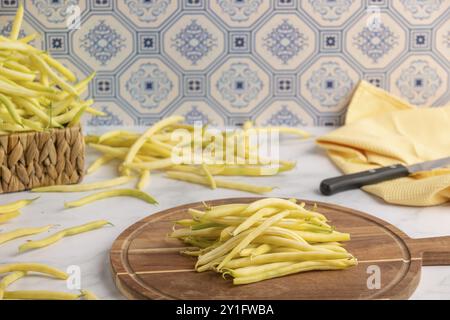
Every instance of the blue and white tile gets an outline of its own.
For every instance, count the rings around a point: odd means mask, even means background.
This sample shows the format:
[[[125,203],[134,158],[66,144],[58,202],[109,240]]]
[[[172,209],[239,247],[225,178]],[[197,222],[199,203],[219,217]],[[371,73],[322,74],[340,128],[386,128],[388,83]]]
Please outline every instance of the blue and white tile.
[[[414,25],[424,25],[433,23],[436,19],[446,14],[448,19],[449,9],[449,5],[448,0],[400,0],[396,1],[392,1],[392,7],[396,10],[410,23]]]
[[[250,112],[258,106],[270,93],[270,79],[268,74],[263,70],[250,58],[230,58],[224,63],[211,75],[210,82],[211,83],[210,92],[212,97],[229,112],[234,113],[246,113]]]
[[[186,122],[190,124],[201,123],[204,125],[209,125],[219,127],[225,126],[225,122],[223,117],[207,102],[198,100],[192,101],[187,101],[182,104],[170,113],[174,114],[184,116],[186,120]]]
[[[89,115],[83,118],[83,124],[94,127],[113,126],[124,126],[135,123],[135,119],[134,119],[126,112],[122,106],[115,102],[109,101],[98,101],[92,106],[97,110],[104,112],[107,115],[103,117]]]
[[[341,57],[321,57],[304,72],[300,76],[300,95],[306,99],[312,107],[316,109],[318,113],[339,113],[347,106],[348,102],[351,97],[354,90],[360,79],[359,74],[345,61]]]
[[[87,10],[86,1],[74,0],[28,0],[24,2],[25,8],[29,15],[44,27],[50,29],[69,29],[74,26],[73,23],[81,22],[81,17]]]
[[[419,106],[431,106],[443,96],[448,90],[448,80],[445,76],[446,70],[436,61],[429,55],[418,55],[414,54],[404,61],[394,70],[390,76],[391,81],[390,86],[392,92],[397,95],[403,98],[411,104]]]
[[[118,19],[111,15],[91,15],[85,22],[83,22],[81,29],[75,31],[70,37],[75,44],[73,50],[80,60],[88,65],[93,70],[100,71],[109,70],[114,70],[124,63],[134,51],[134,36]]]
[[[332,1],[326,0],[305,0],[299,1],[300,5],[300,10],[305,12],[317,22],[320,26],[331,27],[341,26],[345,23],[363,7],[363,1],[357,0],[336,0]]]
[[[393,62],[397,60],[402,53],[406,51],[407,45],[406,41],[407,37],[407,32],[387,11],[379,14],[379,20],[371,22],[369,13],[360,19],[356,20],[346,33],[345,48],[348,56],[350,56],[360,64],[362,68],[369,69],[383,69]]]
[[[119,87],[120,97],[129,105],[143,115],[156,114],[162,113],[180,94],[180,80],[177,74],[172,71],[167,65],[158,58],[140,58],[124,70],[120,75]]]
[[[192,71],[205,70],[213,63],[224,53],[225,43],[225,33],[215,25],[209,18],[204,15],[196,14],[188,14],[179,19],[168,29],[164,32],[162,37],[164,44],[164,52],[178,64],[182,69]]]
[[[311,126],[315,125],[314,116],[312,115],[295,100],[281,100],[272,103],[258,115],[256,117],[255,123],[260,126],[287,126],[292,127]]]
[[[158,28],[167,20],[172,16],[179,7],[179,0],[154,0],[150,1],[140,0],[117,0],[117,9],[128,19],[137,26],[141,28]]]
[[[255,39],[255,48],[257,53],[264,59],[266,63],[270,65],[277,70],[295,70],[316,51],[316,39],[314,31],[297,15],[293,14],[276,14],[256,32]]]
[[[359,79],[363,78],[418,105],[441,105],[449,103],[450,53],[450,1],[446,0],[333,0],[151,0],[95,0],[91,1],[71,0],[26,0],[23,34],[36,33],[42,35],[33,42],[37,47],[50,52],[82,77],[97,70],[97,77],[89,87],[88,95],[101,104],[116,101],[113,112],[126,125],[155,122],[193,101],[203,101],[202,107],[192,111],[193,117],[204,114],[218,123],[235,124],[261,115],[279,102],[298,101],[298,106],[286,109],[298,113],[302,110],[311,116],[315,124],[341,124],[348,99]],[[0,0],[0,32],[6,33],[17,8],[18,0]],[[419,86],[414,87],[414,73],[425,73],[425,68],[431,77],[433,69],[442,84],[438,87],[430,82],[418,82]],[[81,29],[71,30],[76,11],[67,13],[67,7],[78,4]],[[368,29],[378,24],[379,30]],[[413,79],[410,83],[398,79]]]
[[[273,1],[261,0],[209,0],[208,3],[210,10],[226,23],[229,27],[250,27],[269,11],[271,8]]]
[[[0,11],[0,35],[5,36],[9,36],[13,24],[14,14],[9,13],[4,15]],[[29,23],[27,20],[23,20],[22,27],[18,37],[23,37],[27,35],[34,34],[39,34],[37,35],[43,34],[43,30],[38,27],[35,27],[34,24]],[[38,37],[29,43],[39,49],[44,49],[45,45],[45,41],[42,37]]]
[[[433,37],[435,40],[436,53],[441,55],[441,56],[447,63],[450,69],[450,18],[449,18],[440,25],[436,30],[435,36]]]

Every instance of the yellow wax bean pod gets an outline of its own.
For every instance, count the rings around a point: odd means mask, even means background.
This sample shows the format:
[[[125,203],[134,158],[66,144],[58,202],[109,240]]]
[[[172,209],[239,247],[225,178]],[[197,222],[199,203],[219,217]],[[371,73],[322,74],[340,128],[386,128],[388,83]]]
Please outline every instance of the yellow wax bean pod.
[[[22,120],[21,116],[17,113],[17,108],[11,100],[2,94],[0,94],[0,103],[4,106],[5,106],[9,113],[12,118],[17,124],[22,125]]]
[[[98,298],[95,294],[88,290],[81,290],[81,292],[83,299],[88,300],[99,300]]]
[[[49,266],[44,264],[36,263],[15,263],[13,264],[6,264],[0,265],[0,274],[14,272],[18,271],[29,272],[33,272],[48,275],[58,279],[65,280],[70,276],[68,274],[58,269]]]
[[[197,166],[185,165],[175,165],[169,170],[174,171],[176,171],[189,173],[198,174],[204,174]],[[214,168],[208,167],[209,170],[212,175],[214,175],[216,171],[215,170]]]
[[[239,278],[248,277],[258,274],[266,273],[270,271],[295,264],[295,262],[291,262],[280,262],[268,263],[261,265],[251,265],[237,268],[233,269],[225,269],[223,275],[230,275],[235,278]]]
[[[59,123],[64,124],[71,122],[73,118],[75,118],[80,111],[84,106],[88,106],[92,104],[93,102],[92,100],[88,100],[82,104],[76,106],[69,111],[63,114],[59,115],[54,118],[55,121]]]
[[[194,230],[190,228],[182,229],[178,229],[174,231],[170,234],[170,237],[177,238],[189,237],[193,236],[210,237],[217,237],[221,232],[222,227],[210,227],[212,228],[207,228],[196,230]]]
[[[339,245],[332,245],[328,244],[324,243],[326,244],[313,244],[314,247],[316,247],[325,249],[337,252],[347,252],[347,250]]]
[[[13,85],[3,79],[0,79],[0,93],[2,93],[11,96],[33,97],[39,97],[40,93],[36,91],[30,90],[21,86]]]
[[[67,80],[71,82],[75,82],[77,81],[77,77],[68,69],[61,63],[50,56],[51,55],[44,54],[42,56],[45,61],[49,66],[54,68],[55,69],[64,76]]]
[[[101,152],[107,155],[113,156],[118,158],[125,157],[129,149],[127,148],[111,147],[99,144],[91,143],[90,142],[89,146],[100,152]]]
[[[295,252],[268,253],[264,254],[258,255],[251,257],[246,257],[234,259],[226,264],[225,268],[233,269],[247,267],[255,265],[260,265],[269,263],[284,262],[289,262],[315,260],[326,260],[347,259],[352,258],[352,255],[348,253],[338,252],[324,252],[314,251],[306,252],[299,251]]]
[[[84,136],[85,143],[87,144],[94,143],[98,143],[99,136],[95,135],[88,135]]]
[[[245,121],[243,127],[244,132],[246,130],[248,130],[254,127],[254,123],[251,121]]]
[[[110,162],[116,158],[116,157],[108,155],[105,155],[97,159],[91,164],[87,170],[87,174],[91,174],[98,170],[101,166]]]
[[[309,242],[319,243],[324,242],[343,242],[350,241],[351,239],[350,235],[351,234],[334,231],[330,233],[323,233],[304,231],[293,231],[296,233],[304,239]]]
[[[191,227],[197,224],[198,222],[192,219],[181,219],[183,220],[179,220],[175,222],[175,224],[180,225],[186,227]]]
[[[12,118],[10,114],[4,110],[0,110],[0,118],[2,123],[15,123],[15,122]]]
[[[41,123],[32,120],[26,119],[22,119],[22,125],[26,128],[28,128],[34,131],[41,132],[42,132],[44,128],[43,127]]]
[[[41,291],[36,291],[31,290],[27,291],[12,291],[4,293],[4,299],[11,300],[76,300],[80,298],[83,294],[76,294],[63,292]]]
[[[60,114],[65,113],[74,102],[75,101],[74,97],[70,97],[63,100],[59,100],[55,103],[54,103],[50,106],[49,107],[52,115],[55,116],[62,115]]]
[[[6,82],[5,83],[17,88],[21,88],[21,86],[20,86],[15,82],[0,74],[0,81]]]
[[[199,257],[197,262],[196,267],[206,264],[218,258],[223,257],[239,244],[248,234],[255,229],[251,229],[244,232],[236,236],[229,239],[224,243],[210,251],[204,254]],[[241,249],[239,247],[239,252]]]
[[[160,141],[159,140],[154,138],[154,136],[151,136],[146,143],[152,145],[157,146],[162,149],[164,149],[171,152],[174,147],[174,146],[171,145],[167,143]]]
[[[268,219],[262,224],[256,228],[243,239],[221,262],[216,269],[221,270],[227,262],[228,263],[232,259],[239,254],[239,252],[265,231],[269,227],[281,220],[289,214],[289,211],[286,210]]]
[[[101,228],[107,225],[111,225],[111,223],[107,221],[103,220],[98,220],[100,221],[95,221],[90,223],[79,226],[74,227],[63,230],[43,239],[34,241],[30,241],[23,244],[19,247],[19,252],[23,252],[27,251],[41,248],[46,247],[57,242],[63,238],[69,236],[71,236],[87,232]]]
[[[17,40],[19,36],[22,24],[24,13],[24,8],[22,3],[20,3],[16,13],[16,15],[12,25],[10,35],[10,39],[15,40]]]
[[[275,226],[271,226],[273,227],[268,228],[266,232],[268,234],[278,236],[297,241],[299,243],[306,245],[310,247],[309,243],[298,234],[294,231],[280,227]]]
[[[34,75],[37,73],[33,71],[26,66],[16,61],[12,60],[8,60],[3,63],[3,66],[9,69],[10,69],[24,73],[26,73]],[[23,85],[23,83],[20,83],[20,85]],[[25,83],[29,83],[31,82],[27,82]]]
[[[203,171],[211,186],[211,190],[212,188],[213,190],[217,188],[217,184],[208,167],[206,164],[202,164],[202,166],[201,166]]]
[[[100,144],[107,140],[111,139],[116,137],[131,136],[135,137],[136,139],[140,136],[137,134],[132,134],[127,131],[119,130],[115,130],[117,131],[111,131],[104,134],[99,137],[98,142]]]
[[[40,75],[40,82],[43,86],[50,87],[50,80],[48,74],[44,73],[43,74],[43,70],[40,70],[41,74]],[[60,99],[57,100],[60,101]]]
[[[267,176],[276,175],[283,172],[292,170],[297,165],[294,163],[288,163],[284,164],[273,166],[268,167],[267,166],[263,167],[253,166],[225,166],[219,168],[222,169],[217,172],[217,175],[226,176]],[[218,166],[214,166],[215,169]]]
[[[21,209],[29,205],[38,199],[40,198],[38,196],[38,198],[22,200],[19,200],[8,204],[0,205],[0,214],[2,213],[6,213],[16,211]]]
[[[30,129],[16,124],[4,123],[0,123],[0,130],[8,133],[15,132],[26,132],[30,131]]]
[[[233,280],[233,284],[238,285],[247,284],[261,281],[278,277],[284,276],[295,273],[303,272],[315,270],[339,270],[348,268],[348,267],[357,265],[357,261],[354,259],[351,260],[347,259],[343,259],[339,260],[317,261],[306,261],[285,266],[275,268],[269,271],[264,272],[260,272],[254,269],[253,275],[244,277],[237,277]]]
[[[7,68],[0,66],[0,74],[7,78],[11,80],[22,81],[33,81],[36,77],[34,74],[26,73],[19,71]]]
[[[8,111],[2,108],[0,108],[0,114],[3,116],[8,116],[7,121],[13,121],[13,120],[10,115]],[[29,116],[29,115],[26,111],[22,109],[18,109],[17,111],[18,115],[22,116],[23,117]]]
[[[84,93],[87,88],[89,83],[92,81],[96,74],[95,72],[93,73],[81,81],[74,85],[74,89],[75,89],[77,93],[76,96],[79,96]],[[64,100],[70,97],[71,95],[71,93],[65,91],[61,93],[56,97],[59,101]]]
[[[36,33],[32,34],[31,34],[19,39],[20,42],[24,43],[28,43],[34,40],[40,36]]]
[[[92,115],[99,117],[106,117],[107,115],[106,113],[95,109],[89,106],[86,108],[86,112]]]
[[[8,41],[10,42],[4,41],[0,41],[0,50],[14,51],[18,51],[24,53],[37,53],[40,51],[39,50],[25,43],[24,43],[17,41]]]
[[[243,214],[251,214],[256,212],[265,207],[274,207],[289,210],[293,210],[298,209],[301,207],[298,205],[288,200],[275,198],[265,198],[267,199],[262,199],[254,202],[249,205],[243,212]]]
[[[59,90],[56,89],[51,87],[46,87],[41,84],[38,82],[32,82],[24,81],[19,83],[20,85],[21,86],[28,89],[39,92],[43,94],[48,94],[47,98],[48,97],[54,97],[57,93],[58,95]]]
[[[232,232],[234,231],[235,227],[233,226],[229,226],[225,228],[224,228],[221,233],[219,239],[220,242],[224,242],[231,238],[232,236]]]
[[[52,119],[50,115],[43,111],[40,107],[35,101],[20,97],[13,98],[16,103],[25,109],[30,113],[31,113],[44,122],[45,124],[57,127],[64,127],[56,121],[57,120]]]
[[[148,170],[152,171],[157,170],[169,168],[174,165],[174,164],[171,158],[167,158],[169,159],[156,160],[151,162],[133,163],[128,164],[124,163],[125,168],[143,170]]]
[[[265,254],[271,251],[272,247],[270,245],[266,244],[263,244],[259,246],[252,251],[251,256],[252,258],[257,256]]]
[[[79,200],[65,203],[65,208],[74,208],[83,206],[94,202],[100,200],[116,197],[133,197],[144,201],[150,204],[157,204],[157,201],[153,197],[146,193],[142,191],[134,189],[115,189],[117,190],[105,191],[90,195]]]
[[[4,277],[0,282],[0,300],[2,300],[4,296],[4,293],[8,286],[20,279],[26,276],[27,273],[22,271],[16,271]]]
[[[136,187],[137,187],[138,190],[145,190],[150,182],[150,171],[148,170],[143,170],[142,172],[139,180]]]
[[[234,236],[252,227],[259,220],[263,218],[274,214],[280,211],[276,208],[267,207],[259,210],[256,213],[249,217],[242,223],[233,231],[233,236]]]
[[[83,192],[109,188],[125,184],[136,178],[133,177],[121,177],[117,178],[103,181],[83,184],[73,185],[64,185],[44,187],[37,188],[30,190],[33,192],[39,192],[43,193],[52,192]]]
[[[125,159],[124,164],[129,164],[133,163],[134,159],[143,145],[144,145],[148,138],[157,133],[163,129],[171,125],[184,121],[184,117],[180,116],[174,116],[163,120],[157,123],[147,130],[143,135],[139,137],[130,149]]]
[[[79,95],[83,93],[86,89],[90,82],[95,78],[96,74],[96,72],[93,72],[93,73],[86,77],[86,78],[79,82],[75,85],[75,89],[78,91]]]
[[[82,116],[85,112],[88,107],[88,105],[83,105],[78,111],[74,117],[72,119],[67,126],[68,127],[70,128],[78,125],[80,122]]]
[[[52,224],[47,226],[36,228],[25,228],[19,229],[9,232],[4,233],[0,233],[0,245],[12,240],[23,237],[27,236],[34,235],[46,232],[52,228]]]
[[[76,89],[70,85],[55,73],[52,69],[46,62],[43,58],[36,54],[31,54],[32,61],[44,72],[47,74],[49,78],[56,82],[63,90],[65,90],[72,95],[77,96],[78,96],[78,93]]]
[[[258,246],[257,244],[249,244],[246,248],[240,251],[239,255],[242,257],[247,257],[251,256],[251,255],[255,248],[259,247]]]
[[[254,193],[260,194],[267,193],[273,191],[273,187],[259,186],[249,184],[227,181],[216,179],[215,180],[217,187],[244,191]],[[168,171],[165,175],[169,178],[189,182],[209,186],[210,182],[205,177],[194,174],[189,173],[172,171]]]
[[[13,219],[19,216],[20,216],[21,213],[18,211],[14,211],[16,212],[11,212],[3,214],[0,214],[0,224],[3,223],[8,222],[8,221]]]
[[[172,151],[159,145],[152,144],[148,143],[145,143],[142,147],[140,151],[140,153],[151,155],[154,155],[160,157],[171,158],[172,154]]]
[[[249,204],[232,204],[210,207],[206,202],[204,211],[189,207],[188,212],[192,218],[178,221],[184,228],[174,230],[170,236],[179,239],[200,249],[189,250],[183,250],[183,254],[197,257],[195,268],[196,272],[213,271],[235,277],[234,284],[240,284],[251,283],[285,275],[312,270],[337,270],[349,268],[357,263],[356,259],[342,247],[338,241],[347,241],[351,238],[349,234],[337,232],[326,223],[326,217],[318,213],[317,207],[310,211],[306,210],[304,203],[297,204],[296,199],[288,199],[269,198],[259,200]]]
[[[217,206],[209,208],[208,208],[206,212],[205,212],[207,217],[214,217],[218,218],[220,217],[238,215],[245,210],[248,206],[248,204],[229,204],[225,205]]]

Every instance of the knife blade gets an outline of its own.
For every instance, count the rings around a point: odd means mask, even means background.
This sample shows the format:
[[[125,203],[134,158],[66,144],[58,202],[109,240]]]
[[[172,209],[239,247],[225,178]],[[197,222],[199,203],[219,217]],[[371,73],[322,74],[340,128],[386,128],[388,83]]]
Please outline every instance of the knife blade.
[[[414,173],[422,171],[428,171],[437,168],[445,167],[445,166],[450,165],[450,157],[424,162],[407,166],[400,164],[374,169],[353,174],[345,175],[328,179],[321,182],[320,187],[321,193],[328,196],[344,191],[360,188],[364,186],[378,183],[403,177],[406,177]]]

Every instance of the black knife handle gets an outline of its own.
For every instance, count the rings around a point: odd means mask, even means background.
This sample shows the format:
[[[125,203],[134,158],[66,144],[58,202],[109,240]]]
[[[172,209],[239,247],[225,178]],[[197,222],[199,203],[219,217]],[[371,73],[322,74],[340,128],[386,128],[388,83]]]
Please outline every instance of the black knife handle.
[[[387,167],[365,171],[353,174],[340,176],[322,181],[320,188],[321,193],[328,196],[343,191],[360,188],[364,186],[379,183],[385,181],[408,176],[411,175],[405,166],[399,164]]]

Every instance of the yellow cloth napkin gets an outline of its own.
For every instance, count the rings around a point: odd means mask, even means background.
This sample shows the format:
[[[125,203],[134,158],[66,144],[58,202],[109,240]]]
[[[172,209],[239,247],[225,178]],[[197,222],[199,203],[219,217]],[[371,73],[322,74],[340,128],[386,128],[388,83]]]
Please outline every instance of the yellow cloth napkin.
[[[347,174],[400,163],[408,165],[450,156],[450,106],[437,108],[417,108],[363,81],[356,90],[349,107],[346,120],[346,125],[322,137],[317,140],[318,145],[326,149],[329,156],[332,160],[343,172]],[[450,200],[450,169],[443,168],[427,172],[421,172],[411,176],[364,187],[363,190],[380,197],[389,203],[413,206],[429,206],[442,204]]]

